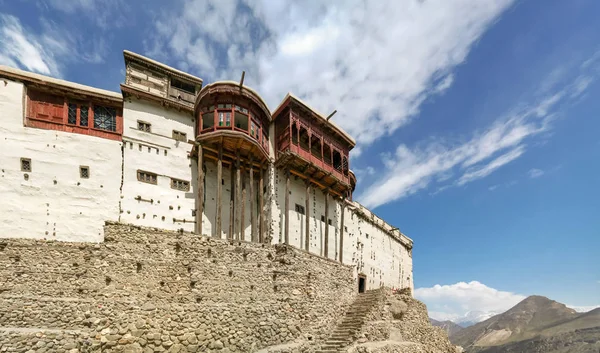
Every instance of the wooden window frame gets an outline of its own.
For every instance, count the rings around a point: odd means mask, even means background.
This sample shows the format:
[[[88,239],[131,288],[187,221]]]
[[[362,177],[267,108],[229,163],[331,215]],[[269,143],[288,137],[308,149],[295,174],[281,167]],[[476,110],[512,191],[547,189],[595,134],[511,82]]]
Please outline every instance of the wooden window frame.
[[[158,175],[155,173],[149,172],[144,170],[140,170],[138,169],[136,173],[137,175],[137,180],[141,182],[150,184],[155,185],[157,185]],[[146,180],[148,179],[142,176],[146,176],[146,175],[150,177],[150,180]],[[152,176],[154,177],[153,179],[152,181]]]
[[[172,138],[177,141],[187,142],[187,133],[176,130],[172,130]]]
[[[79,169],[80,171],[80,178],[85,179],[89,179],[90,177],[90,170],[89,166],[86,166],[80,165]],[[85,170],[85,174],[84,172]]]
[[[138,125],[137,129],[140,131],[151,133],[152,131],[152,124],[145,121],[139,120],[137,120],[137,125]]]
[[[32,172],[32,163],[31,158],[22,158],[24,157],[20,158],[20,170],[23,172]],[[24,163],[28,163],[28,167],[26,169]]]
[[[190,191],[190,183],[189,181],[173,178],[171,178],[171,188],[175,190],[187,192],[188,191]],[[177,183],[179,183],[183,184],[184,188],[178,187],[179,184]]]
[[[104,103],[90,99],[75,99],[67,92],[60,93],[48,92],[42,89],[28,88],[26,96],[26,102],[27,106],[25,124],[28,127],[76,133],[120,141],[123,129],[122,105],[114,102]],[[115,110],[115,131],[104,129],[94,127],[94,111],[95,107],[104,107]],[[69,105],[76,105],[77,112],[75,124],[69,123]],[[82,108],[86,108],[87,114],[87,124],[81,124],[82,113]],[[51,110],[56,112],[56,115],[48,115],[46,112]]]

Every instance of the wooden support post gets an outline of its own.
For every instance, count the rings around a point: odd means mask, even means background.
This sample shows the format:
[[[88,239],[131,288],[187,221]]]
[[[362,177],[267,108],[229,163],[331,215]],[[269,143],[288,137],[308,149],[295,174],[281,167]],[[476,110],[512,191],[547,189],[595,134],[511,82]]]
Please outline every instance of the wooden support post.
[[[216,214],[215,218],[216,231],[215,236],[221,239],[222,227],[222,223],[221,219],[222,213],[222,151],[223,149],[220,143],[219,148],[217,166],[217,186],[216,209]]]
[[[245,240],[245,212],[247,196],[246,189],[246,184],[247,180],[246,175],[246,170],[244,166],[243,170],[242,181],[242,193],[241,197],[242,197],[241,201],[240,224],[240,235],[239,240]]]
[[[344,223],[345,203],[346,202],[345,198],[342,198],[341,213],[341,219],[340,238],[340,242],[339,259],[340,263],[343,263],[343,254],[344,244],[343,246],[344,240]]]
[[[290,216],[289,208],[290,185],[290,173],[289,169],[286,169],[286,181],[285,202],[285,234],[284,232],[285,238],[285,244],[289,244],[289,238],[290,220],[289,216]]]
[[[236,179],[235,202],[235,212],[234,227],[235,239],[239,241],[241,233],[241,228],[239,224],[240,213],[241,199],[241,173],[240,156],[239,149],[236,153]]]
[[[263,179],[264,177],[264,173],[262,165],[260,169],[259,180],[259,191],[258,189],[259,195],[259,242],[262,243],[264,242],[264,209],[263,211],[264,203],[263,197],[264,183]]]
[[[202,224],[204,208],[204,181],[203,158],[203,148],[201,144],[198,144],[197,167],[197,180],[198,196],[198,205],[196,211],[196,220],[197,234],[202,235]]]
[[[309,251],[310,239],[310,188],[310,183],[307,179],[306,184],[306,193],[305,198],[306,196],[305,205],[305,242],[304,247],[306,251]]]
[[[250,159],[249,179],[250,189],[249,191],[250,195],[250,212],[251,234],[251,242],[257,242],[256,236],[255,225],[255,217],[256,199],[254,191],[254,187],[253,166],[253,157],[251,154]]]
[[[233,240],[234,238],[234,231],[235,201],[235,194],[236,190],[235,185],[235,163],[231,163],[230,168],[230,205],[229,220],[229,224],[228,239]]]
[[[324,247],[324,257],[328,258],[329,237],[328,209],[329,203],[329,195],[328,190],[325,190],[325,226]]]

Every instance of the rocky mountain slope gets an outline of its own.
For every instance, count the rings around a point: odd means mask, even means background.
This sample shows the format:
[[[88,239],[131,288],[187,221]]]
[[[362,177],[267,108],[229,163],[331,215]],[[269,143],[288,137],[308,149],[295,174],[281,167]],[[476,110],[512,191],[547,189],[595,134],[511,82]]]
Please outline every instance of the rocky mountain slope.
[[[593,310],[587,313],[578,313],[562,304],[541,296],[530,296],[507,311],[482,322],[454,333],[451,337],[452,342],[463,347],[467,352],[488,353],[531,352],[557,353],[570,352],[592,352],[597,353],[600,346],[600,309]]]
[[[439,321],[430,318],[430,321],[433,326],[439,327],[443,329],[447,332],[448,336],[450,336],[454,334],[463,329],[463,327],[451,321]]]

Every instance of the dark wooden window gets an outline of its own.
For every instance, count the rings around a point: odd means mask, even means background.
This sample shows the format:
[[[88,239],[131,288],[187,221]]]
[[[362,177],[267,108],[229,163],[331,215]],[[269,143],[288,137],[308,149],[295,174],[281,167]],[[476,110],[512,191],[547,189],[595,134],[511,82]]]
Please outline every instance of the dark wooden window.
[[[80,166],[80,178],[83,178],[88,179],[90,176],[90,171],[88,166]]]
[[[146,132],[151,132],[151,124],[143,121],[139,121],[139,120],[137,121],[138,125],[138,130]]]
[[[31,172],[32,170],[31,158],[22,158],[20,159],[21,167],[21,171],[26,172]]]
[[[304,206],[297,204],[295,204],[295,211],[303,215],[305,214],[305,211]]]
[[[68,106],[68,124],[75,125],[77,124],[77,105],[73,103],[69,103]]]
[[[137,175],[138,181],[157,185],[157,174],[149,172],[139,170],[137,171]]]
[[[187,181],[171,178],[171,188],[174,189],[184,191],[189,191],[190,189],[190,185],[189,181]]]
[[[111,131],[116,131],[116,108],[96,105],[94,108],[94,128]]]
[[[88,125],[89,107],[86,105],[81,105],[79,110],[80,114],[80,121],[79,125],[82,126],[87,127]]]
[[[173,130],[172,133],[172,138],[178,141],[188,142],[187,141],[187,137],[186,133],[175,130]]]
[[[173,87],[191,94],[195,94],[195,86],[192,84],[184,82],[179,80],[173,79],[171,79],[171,87]]]

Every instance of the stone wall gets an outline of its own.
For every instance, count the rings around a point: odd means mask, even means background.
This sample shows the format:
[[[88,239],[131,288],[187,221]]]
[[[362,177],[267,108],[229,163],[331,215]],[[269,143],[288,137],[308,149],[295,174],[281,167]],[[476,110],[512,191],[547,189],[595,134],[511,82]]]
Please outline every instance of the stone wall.
[[[224,241],[195,235],[110,223],[105,226],[105,242],[101,244],[71,243],[22,239],[0,239],[0,342],[0,352],[16,349],[55,352],[72,350],[96,352],[162,352],[200,351],[207,352],[253,352],[265,347],[297,341],[317,341],[325,338],[354,297],[355,287],[351,268],[286,246]]]

